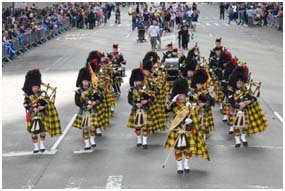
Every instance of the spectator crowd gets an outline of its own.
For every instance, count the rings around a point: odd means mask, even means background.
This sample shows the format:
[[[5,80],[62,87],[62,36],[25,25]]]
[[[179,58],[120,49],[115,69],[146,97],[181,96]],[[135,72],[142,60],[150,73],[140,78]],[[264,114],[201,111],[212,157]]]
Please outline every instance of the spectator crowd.
[[[269,26],[277,29],[278,30],[283,31],[283,2],[240,2],[238,3],[220,3],[220,19],[224,20],[225,14],[225,10],[228,14],[228,24],[232,23],[231,22],[231,21],[235,21],[238,25],[243,25],[245,24],[249,26]]]

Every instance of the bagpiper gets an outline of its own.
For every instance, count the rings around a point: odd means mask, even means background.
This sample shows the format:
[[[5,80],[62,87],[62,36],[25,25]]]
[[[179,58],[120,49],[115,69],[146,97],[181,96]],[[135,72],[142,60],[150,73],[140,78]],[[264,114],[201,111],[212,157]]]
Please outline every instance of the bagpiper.
[[[231,105],[231,125],[233,126],[235,139],[235,146],[236,148],[240,147],[241,143],[246,147],[249,145],[246,139],[246,135],[249,135],[264,131],[269,124],[256,97],[247,89],[246,84],[248,76],[248,69],[245,64],[244,66],[238,66],[233,72],[230,78],[229,83],[228,96],[228,100]]]
[[[186,79],[182,78],[181,79],[177,79],[174,83],[172,91],[172,102],[171,106],[174,116],[164,148],[171,151],[174,151],[177,164],[177,173],[182,174],[184,170],[186,174],[190,172],[189,161],[192,156],[195,155],[204,157],[205,160],[210,160],[207,147],[204,141],[200,127],[199,128],[198,113],[195,104],[189,102],[187,97],[188,91],[188,84]],[[184,162],[183,161],[183,156],[185,157]],[[167,159],[164,165],[165,166]]]
[[[75,103],[79,108],[79,110],[74,122],[72,126],[76,128],[84,130],[83,131],[83,139],[85,143],[84,151],[85,150],[90,150],[92,146],[93,147],[96,147],[96,143],[95,139],[96,135],[96,128],[98,125],[97,113],[98,113],[96,106],[102,102],[103,98],[103,96],[99,89],[91,83],[91,77],[87,69],[85,67],[80,69],[76,83],[76,87],[78,87],[77,91],[75,93]]]
[[[214,121],[213,117],[212,108],[215,104],[215,100],[211,96],[208,90],[205,86],[205,84],[208,80],[208,74],[206,70],[204,69],[198,69],[194,74],[193,79],[192,77],[191,87],[195,93],[193,94],[192,95],[193,100],[197,105],[199,121],[200,128],[202,129],[203,138],[206,139],[209,137],[210,133],[214,128]]]
[[[126,61],[125,61],[123,56],[121,52],[118,51],[118,44],[113,44],[113,50],[112,52],[108,54],[109,62],[112,63],[112,67],[114,68],[116,72],[114,76],[113,77],[113,87],[115,95],[119,97],[121,93],[120,87],[123,82],[123,78],[121,77],[125,77],[125,69],[124,65],[126,65]]]
[[[47,84],[42,83],[41,78],[41,74],[38,69],[34,69],[27,72],[25,79],[24,85],[22,89],[24,91],[25,95],[24,101],[24,105],[26,112],[27,131],[31,134],[34,147],[33,153],[44,152],[45,150],[44,142],[46,137],[46,132],[48,132],[51,137],[61,134],[61,128],[60,121],[57,110],[54,105],[55,96],[55,92],[56,88],[53,88]],[[52,94],[49,96],[46,91],[41,89],[41,85],[46,86],[47,90],[49,89],[53,90]],[[40,141],[37,140],[40,138]]]
[[[136,69],[133,69],[132,72],[130,79],[130,89],[128,93],[128,102],[132,107],[129,117],[127,126],[130,128],[134,128],[137,138],[137,147],[139,147],[143,146],[144,150],[148,148],[147,140],[149,135],[150,135],[150,129],[152,126],[152,122],[150,112],[150,105],[153,101],[154,99],[154,95],[153,95],[151,90],[144,83],[144,75],[140,67]]]

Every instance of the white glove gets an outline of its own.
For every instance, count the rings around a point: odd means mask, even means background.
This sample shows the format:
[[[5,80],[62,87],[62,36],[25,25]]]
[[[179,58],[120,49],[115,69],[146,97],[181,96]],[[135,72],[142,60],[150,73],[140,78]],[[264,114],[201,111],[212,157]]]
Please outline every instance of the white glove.
[[[188,107],[192,105],[190,102],[186,102],[186,107]]]
[[[190,118],[186,118],[184,122],[185,122],[186,126],[187,125],[192,123],[192,119]]]
[[[172,100],[173,103],[176,102],[179,96],[180,95],[176,95]]]

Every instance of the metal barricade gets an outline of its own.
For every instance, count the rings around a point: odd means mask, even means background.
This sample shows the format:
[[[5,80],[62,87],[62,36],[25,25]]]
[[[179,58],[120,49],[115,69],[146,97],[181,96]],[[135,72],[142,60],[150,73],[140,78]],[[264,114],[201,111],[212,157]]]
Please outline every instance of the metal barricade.
[[[20,48],[19,41],[18,40],[14,40],[16,41],[12,41],[14,42],[12,43],[14,48],[17,54],[18,53],[22,53],[20,52]]]

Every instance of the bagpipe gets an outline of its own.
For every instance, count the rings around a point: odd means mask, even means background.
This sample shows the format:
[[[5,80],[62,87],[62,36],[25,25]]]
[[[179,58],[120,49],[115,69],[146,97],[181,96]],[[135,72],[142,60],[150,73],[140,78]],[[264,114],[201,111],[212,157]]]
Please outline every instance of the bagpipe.
[[[204,89],[200,91],[193,90],[191,90],[195,92],[190,96],[189,100],[196,101],[198,105],[202,103],[204,108],[207,109],[208,109],[213,106],[215,106],[215,100],[209,93],[207,89]]]
[[[125,74],[125,67],[121,66],[124,65],[126,65],[126,61],[125,61],[120,53],[112,54],[114,53],[110,53],[106,55],[109,59],[109,64],[110,62],[115,72],[115,75],[119,77],[123,77],[127,76]]]
[[[246,84],[246,87],[250,94],[256,97],[257,98],[261,97],[260,96],[261,86],[262,82],[254,82],[252,78],[251,77],[251,71],[248,76],[248,80]]]
[[[31,113],[30,109],[38,108],[38,107],[42,105],[40,104],[41,100],[49,100],[53,103],[55,102],[56,96],[56,92],[57,88],[55,87],[53,87],[48,84],[42,82],[41,85],[47,89],[45,90],[41,90],[40,92],[40,96],[39,96],[35,98],[35,95],[33,95],[29,96],[30,103],[29,104],[25,104],[23,105],[27,108],[31,108],[26,110],[26,121],[29,122],[31,121]]]

